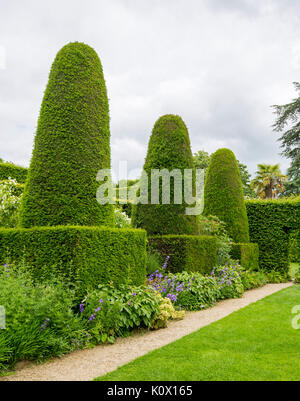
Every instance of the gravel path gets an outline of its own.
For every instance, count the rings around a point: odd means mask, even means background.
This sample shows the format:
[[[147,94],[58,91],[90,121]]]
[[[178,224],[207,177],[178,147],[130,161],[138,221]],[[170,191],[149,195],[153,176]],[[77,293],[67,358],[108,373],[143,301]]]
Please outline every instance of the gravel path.
[[[286,283],[282,284],[269,284],[263,287],[245,292],[243,298],[225,300],[220,302],[215,306],[209,309],[197,312],[187,312],[183,320],[170,322],[167,328],[154,331],[149,331],[143,334],[136,334],[132,337],[120,338],[112,345],[99,345],[92,349],[80,350],[40,365],[30,363],[29,365],[17,370],[15,374],[0,378],[1,381],[86,381],[102,375],[143,355],[155,349],[159,348],[180,338],[226,316],[237,310],[246,306],[293,284],[291,283]]]

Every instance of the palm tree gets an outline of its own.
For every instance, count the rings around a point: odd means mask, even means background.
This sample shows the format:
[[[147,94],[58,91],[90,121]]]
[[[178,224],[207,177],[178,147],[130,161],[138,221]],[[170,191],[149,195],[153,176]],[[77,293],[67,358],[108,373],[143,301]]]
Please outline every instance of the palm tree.
[[[252,180],[250,185],[253,188],[260,198],[264,199],[267,198],[277,198],[279,194],[284,191],[283,182],[287,181],[287,177],[280,172],[279,164],[274,165],[262,164],[258,164],[258,171],[256,171],[256,177]]]

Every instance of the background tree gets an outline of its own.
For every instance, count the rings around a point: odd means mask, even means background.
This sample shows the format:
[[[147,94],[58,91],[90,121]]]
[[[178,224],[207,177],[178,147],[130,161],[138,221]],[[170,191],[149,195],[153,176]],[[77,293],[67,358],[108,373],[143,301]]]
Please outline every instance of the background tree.
[[[251,175],[248,170],[247,166],[244,164],[243,164],[237,160],[240,173],[241,177],[244,195],[245,196],[249,198],[255,198],[257,197],[256,193],[252,188],[250,184],[250,181]]]
[[[274,165],[262,164],[258,164],[258,169],[256,172],[256,177],[251,181],[251,185],[259,197],[263,199],[268,198],[272,199],[278,197],[278,195],[284,191],[284,187],[283,183],[287,180],[287,177],[280,172],[279,164]]]
[[[194,153],[193,157],[195,168],[199,169],[203,169],[206,170],[208,166],[210,161],[210,157],[209,153],[203,150],[199,150],[198,152]]]
[[[281,147],[283,150],[281,154],[291,160],[291,165],[287,172],[288,180],[286,187],[287,194],[300,194],[300,96],[296,97],[298,98],[293,99],[291,103],[280,105],[273,105],[274,111],[277,116],[277,118],[273,126],[274,131],[283,132],[282,136],[278,139],[281,143]],[[298,82],[293,82],[298,95],[300,95],[300,83]]]

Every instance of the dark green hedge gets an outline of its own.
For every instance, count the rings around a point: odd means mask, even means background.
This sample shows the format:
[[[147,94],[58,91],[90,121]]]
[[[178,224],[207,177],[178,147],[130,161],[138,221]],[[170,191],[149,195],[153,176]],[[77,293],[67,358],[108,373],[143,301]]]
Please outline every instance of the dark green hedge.
[[[3,180],[10,178],[14,179],[19,183],[25,183],[28,171],[28,169],[27,168],[15,165],[12,163],[0,163],[0,181]]]
[[[86,226],[113,225],[114,221],[113,204],[101,205],[97,202],[96,193],[100,184],[96,180],[97,172],[101,169],[110,169],[110,144],[109,113],[107,93],[101,63],[97,54],[92,48],[82,43],[75,42],[64,46],[58,53],[53,63],[41,107],[34,144],[34,148],[20,212],[20,226],[27,228],[35,226],[79,225]]]
[[[147,154],[144,166],[144,170],[148,177],[148,204],[138,204],[133,207],[132,214],[132,220],[134,226],[146,229],[148,235],[185,234],[197,234],[197,228],[195,216],[187,215],[186,210],[187,205],[184,201],[183,191],[184,185],[182,185],[182,204],[174,204],[174,179],[170,178],[170,204],[162,204],[161,193],[162,195],[162,186],[160,183],[160,195],[159,204],[151,204],[151,170],[155,169],[160,170],[167,169],[169,172],[175,169],[180,170],[183,178],[184,169],[191,169],[194,175],[194,166],[188,131],[181,117],[174,115],[164,115],[157,120],[155,124],[149,141]],[[195,194],[195,174],[192,183],[192,190],[194,196]]]
[[[232,151],[228,149],[218,149],[211,157],[205,180],[204,193],[204,209],[203,214],[216,216],[226,223],[226,228],[229,235],[235,243],[249,243],[249,234],[248,223],[241,178],[237,161]]]
[[[236,244],[236,243],[232,245],[231,254],[232,258],[236,260],[239,260],[242,267],[248,270],[258,270],[259,268],[259,249],[257,244],[251,243],[240,243]]]
[[[289,253],[289,258],[290,262],[296,263],[300,263],[300,229],[297,231],[292,232],[290,236]]]
[[[99,283],[113,282],[116,286],[120,284],[129,283],[140,285],[145,282],[146,240],[146,234],[145,230],[117,229],[102,227],[93,227],[71,226],[65,227],[59,226],[57,227],[38,227],[27,229],[0,229],[0,263],[4,263],[8,259],[17,262],[24,260],[34,279],[40,281],[52,274],[69,277],[79,288],[81,294],[88,288],[96,288]]]
[[[289,264],[289,237],[292,232],[299,229],[300,225],[300,198],[291,200],[250,200],[246,202],[251,242],[257,243],[259,247],[259,264],[260,268],[268,270],[278,270],[285,274],[287,273]]]
[[[148,237],[149,246],[160,253],[164,259],[168,256],[170,257],[168,265],[167,271],[175,273],[184,271],[193,272],[200,272],[203,274],[210,274],[216,262],[217,256],[217,249],[216,238],[212,236],[167,235],[165,236],[158,236]]]

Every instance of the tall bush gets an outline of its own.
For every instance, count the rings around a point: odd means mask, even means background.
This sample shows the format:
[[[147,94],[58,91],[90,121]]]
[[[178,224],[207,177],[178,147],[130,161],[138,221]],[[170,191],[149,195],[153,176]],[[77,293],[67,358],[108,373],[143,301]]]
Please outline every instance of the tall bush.
[[[170,204],[162,204],[162,184],[160,181],[159,194],[159,200],[158,204],[151,204],[151,173],[154,169],[161,170],[165,169],[169,171],[176,169],[180,170],[183,179],[184,174],[184,169],[189,169],[194,173],[193,157],[191,151],[189,135],[186,126],[181,117],[174,115],[164,115],[157,120],[155,124],[149,141],[148,150],[144,166],[144,170],[148,178],[148,204],[137,204],[133,209],[133,224],[138,227],[145,228],[149,235],[182,234],[196,234],[197,229],[195,216],[186,215],[186,207],[188,206],[184,201],[183,184],[182,187],[182,204],[175,204],[174,199],[174,183],[175,179],[171,177],[170,182]],[[192,192],[195,196],[195,180],[192,181]]]
[[[237,161],[232,151],[228,149],[219,149],[212,155],[205,180],[204,195],[204,210],[203,214],[207,216],[212,215],[216,216],[221,220],[225,222],[228,234],[237,243],[245,243],[249,242],[249,234],[247,214],[244,200],[242,183]]]
[[[76,42],[67,44],[58,52],[51,69],[40,112],[34,144],[34,148],[23,197],[20,214],[20,225],[25,228],[36,226],[79,225],[93,226],[102,225],[112,225],[114,220],[113,205],[100,205],[96,199],[96,194],[99,184],[96,180],[97,171],[104,168],[110,168],[110,144],[109,113],[107,93],[101,63],[97,54],[90,46]]]

